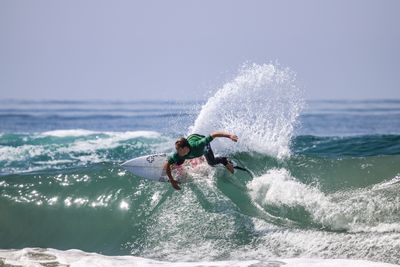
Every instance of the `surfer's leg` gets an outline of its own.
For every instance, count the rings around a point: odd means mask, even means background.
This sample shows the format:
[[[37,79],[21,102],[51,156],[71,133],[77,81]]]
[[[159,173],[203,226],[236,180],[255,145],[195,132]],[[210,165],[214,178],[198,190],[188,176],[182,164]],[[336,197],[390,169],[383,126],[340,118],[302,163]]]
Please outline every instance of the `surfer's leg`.
[[[183,164],[185,160],[183,159],[179,161],[175,164],[177,165],[178,165],[178,166]]]
[[[232,173],[234,172],[234,169],[232,163],[228,161],[229,160],[225,157],[215,157],[210,145],[209,143],[205,148],[205,152],[204,155],[207,161],[207,162],[210,166],[214,166],[218,164],[222,164],[223,165]]]
[[[218,164],[223,164],[224,166],[227,162],[227,159],[224,157],[215,157],[210,145],[208,144],[205,148],[204,155],[207,161],[207,162],[210,166],[214,166]]]

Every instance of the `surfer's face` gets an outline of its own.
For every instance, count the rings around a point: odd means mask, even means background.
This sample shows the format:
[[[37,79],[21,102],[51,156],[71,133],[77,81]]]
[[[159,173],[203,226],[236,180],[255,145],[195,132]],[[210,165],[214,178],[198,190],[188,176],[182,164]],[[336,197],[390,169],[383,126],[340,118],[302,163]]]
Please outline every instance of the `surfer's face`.
[[[177,146],[176,148],[178,155],[182,157],[187,155],[190,151],[189,147],[181,147]]]

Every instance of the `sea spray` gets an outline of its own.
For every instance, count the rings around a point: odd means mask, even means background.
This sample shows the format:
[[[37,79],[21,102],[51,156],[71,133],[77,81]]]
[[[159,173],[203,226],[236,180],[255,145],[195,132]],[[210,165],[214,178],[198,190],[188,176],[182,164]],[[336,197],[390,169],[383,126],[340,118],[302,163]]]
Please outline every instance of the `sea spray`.
[[[223,130],[235,133],[239,136],[239,142],[235,144],[219,141],[213,142],[213,146],[219,151],[223,150],[231,152],[257,152],[279,158],[283,158],[290,155],[289,145],[293,134],[293,130],[297,119],[304,104],[301,91],[295,81],[295,75],[292,71],[270,64],[253,64],[243,66],[236,78],[227,83],[212,96],[202,108],[200,113],[190,129],[190,133],[208,134],[216,130]]]

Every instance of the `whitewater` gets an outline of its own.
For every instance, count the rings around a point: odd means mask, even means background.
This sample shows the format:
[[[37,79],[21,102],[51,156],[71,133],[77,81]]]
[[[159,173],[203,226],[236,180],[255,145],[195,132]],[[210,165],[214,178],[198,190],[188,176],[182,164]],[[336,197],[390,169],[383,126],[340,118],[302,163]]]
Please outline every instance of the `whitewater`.
[[[0,265],[43,266],[328,266],[393,266],[400,263],[400,121],[400,100],[369,100],[305,101],[294,71],[274,64],[249,64],[243,66],[234,77],[220,87],[205,101],[0,101]],[[119,165],[130,158],[158,152],[171,153],[176,137],[193,133],[208,134],[215,130],[225,130],[239,135],[238,144],[220,138],[211,144],[216,154],[227,155],[235,162],[248,168],[253,175],[238,171],[232,176],[222,167],[212,168],[204,163],[192,169],[188,181],[178,193],[167,183],[149,182],[126,172]]]

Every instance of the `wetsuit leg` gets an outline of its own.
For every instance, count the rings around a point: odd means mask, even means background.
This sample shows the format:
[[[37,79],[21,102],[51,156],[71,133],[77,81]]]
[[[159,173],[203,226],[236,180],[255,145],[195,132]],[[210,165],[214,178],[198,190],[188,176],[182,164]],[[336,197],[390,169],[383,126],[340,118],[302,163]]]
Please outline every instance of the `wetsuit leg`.
[[[178,165],[178,166],[183,164],[185,160],[183,159],[179,161],[175,164],[177,165]]]
[[[211,144],[207,144],[207,145],[205,148],[204,155],[206,159],[208,164],[212,166],[214,166],[217,164],[221,164],[225,165],[228,164],[228,161],[226,157],[215,157],[210,145]]]

